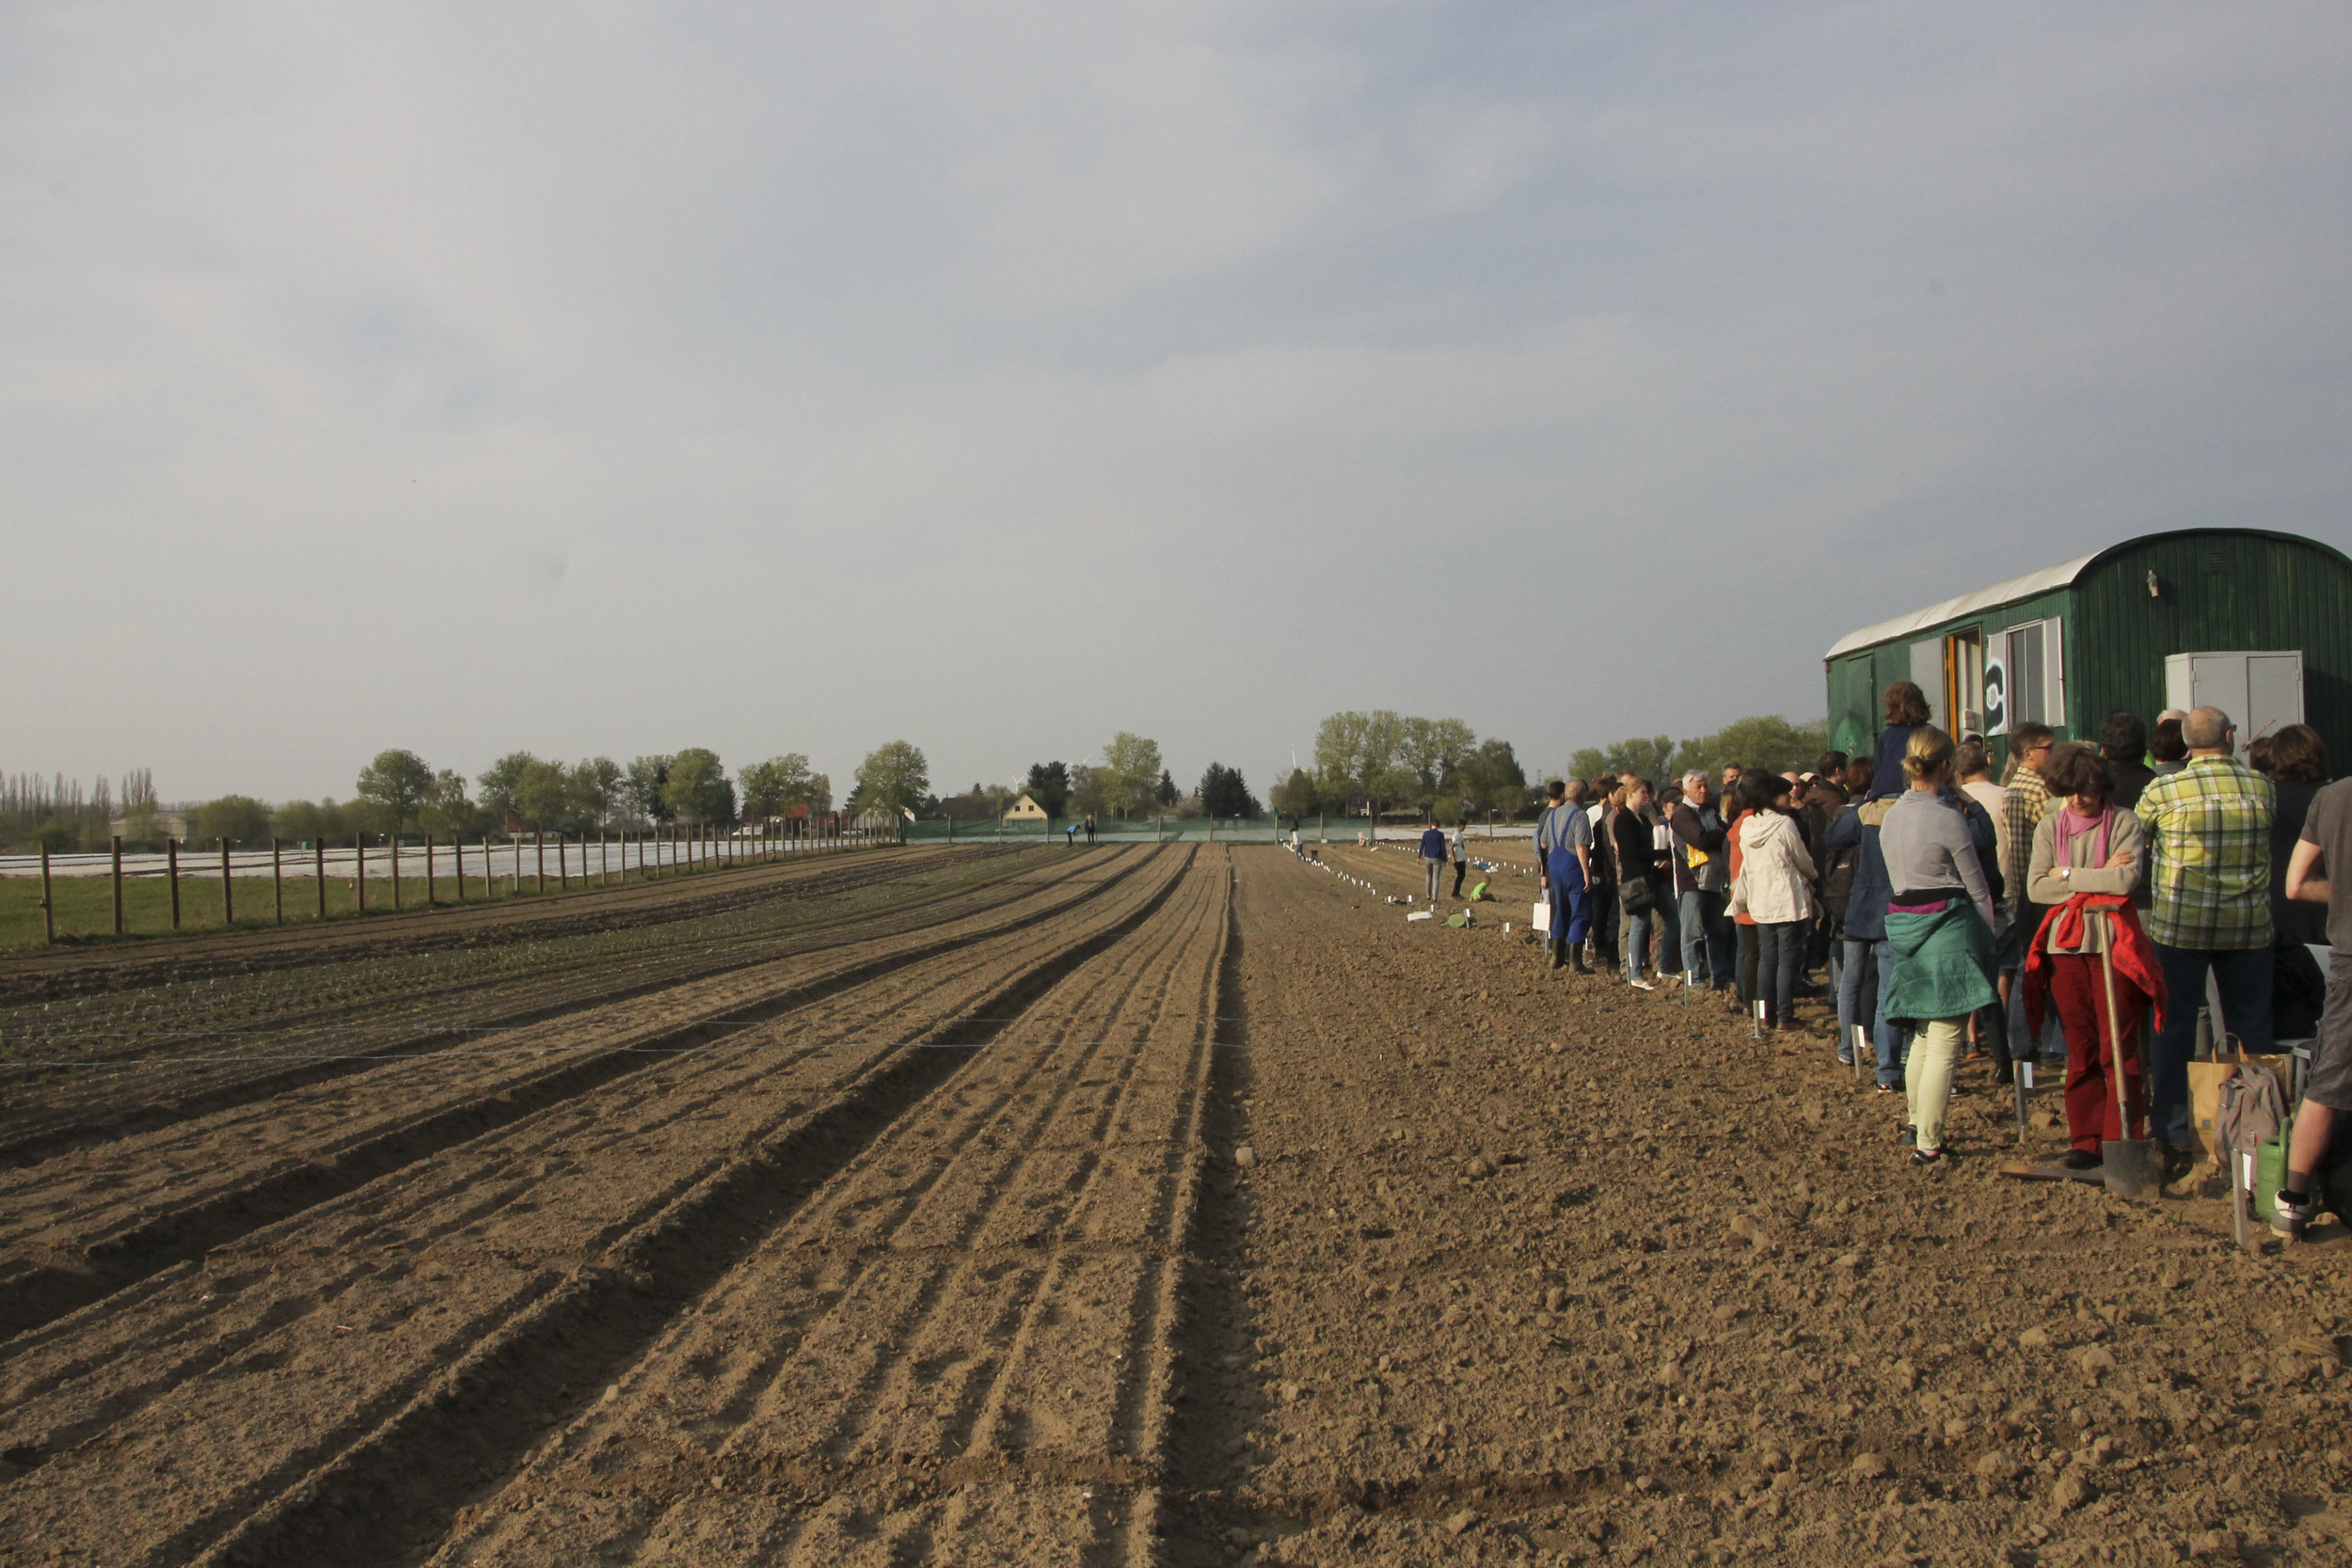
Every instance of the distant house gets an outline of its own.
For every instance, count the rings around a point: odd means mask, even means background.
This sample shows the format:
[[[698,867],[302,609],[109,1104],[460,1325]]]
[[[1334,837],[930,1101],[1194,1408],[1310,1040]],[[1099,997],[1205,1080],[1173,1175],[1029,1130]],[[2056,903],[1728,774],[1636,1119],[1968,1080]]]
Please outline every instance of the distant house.
[[[108,832],[111,836],[127,838],[151,830],[156,839],[169,838],[186,842],[190,836],[190,822],[193,813],[183,809],[164,809],[154,812],[151,817],[142,817],[135,828],[131,816],[116,816],[109,821]]]
[[[1048,814],[1025,791],[1004,815],[1006,821],[1048,820]]]

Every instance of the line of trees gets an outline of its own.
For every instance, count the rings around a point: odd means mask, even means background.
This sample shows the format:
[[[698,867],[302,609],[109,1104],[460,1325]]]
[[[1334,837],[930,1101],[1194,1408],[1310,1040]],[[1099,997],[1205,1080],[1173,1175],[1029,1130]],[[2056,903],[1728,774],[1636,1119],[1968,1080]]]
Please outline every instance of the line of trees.
[[[79,781],[21,773],[0,777],[0,844],[59,851],[105,849],[117,820],[122,820],[126,837],[136,846],[160,841],[164,833],[158,820],[161,808],[150,770],[139,768],[129,771],[118,784],[102,776],[86,791]]]
[[[722,827],[785,816],[803,807],[812,816],[833,810],[832,784],[802,753],[789,752],[747,766],[732,780],[717,753],[704,747],[637,756],[626,765],[599,755],[566,764],[520,750],[501,756],[471,780],[449,768],[437,769],[412,750],[391,749],[379,753],[358,772],[351,800],[290,800],[275,807],[246,795],[225,796],[197,808],[187,825],[192,841],[251,844],[276,837],[300,842],[399,832],[469,837],[515,832],[573,832],[646,829],[672,823]]]
[[[1718,732],[1676,742],[1664,735],[1626,739],[1602,748],[1580,748],[1571,754],[1570,770],[1575,776],[1588,780],[1602,773],[1631,774],[1658,783],[1694,769],[1717,774],[1727,763],[1776,772],[1812,767],[1828,745],[1826,719],[1799,723],[1779,716],[1751,716],[1730,723]]]
[[[1032,764],[1018,791],[975,784],[969,795],[938,803],[944,816],[969,816],[1002,814],[1024,793],[1055,819],[1133,817],[1157,815],[1184,816],[1259,816],[1264,808],[1241,782],[1240,772],[1212,761],[1197,790],[1188,796],[1179,788],[1155,739],[1120,730],[1103,748],[1101,764],[1068,764],[1058,759]]]
[[[1286,816],[1301,816],[1320,812],[1415,810],[1447,816],[1495,811],[1516,817],[1532,804],[1532,792],[1512,743],[1495,737],[1481,742],[1468,724],[1457,719],[1431,719],[1382,710],[1332,713],[1317,728],[1314,772],[1297,768],[1275,793],[1277,809]]]
[[[714,751],[691,747],[678,752],[562,762],[517,750],[499,758],[471,780],[401,748],[381,752],[358,772],[352,799],[269,802],[236,793],[206,802],[190,814],[185,832],[196,842],[312,841],[395,832],[472,836],[512,830],[574,832],[684,823],[711,828],[834,809],[832,781],[796,752],[747,765],[733,779]],[[1382,710],[1334,712],[1317,727],[1313,770],[1296,767],[1270,794],[1274,811],[1289,817],[1371,810],[1525,814],[1537,796],[1508,740],[1477,737],[1466,722]],[[1036,762],[1019,788],[976,783],[962,796],[934,797],[926,754],[906,739],[889,740],[864,758],[845,804],[848,811],[994,819],[1025,791],[1054,818],[1165,815],[1259,817],[1265,810],[1238,769],[1212,761],[1191,795],[1181,792],[1155,739],[1120,730],[1103,747],[1100,763]],[[132,847],[159,846],[167,830],[150,772],[142,768],[85,789],[78,781],[20,774],[0,778],[0,845],[102,850],[118,824]],[[1756,715],[1678,743],[1663,734],[1576,750],[1569,768],[1578,777],[1632,773],[1656,781],[1732,763],[1775,770],[1810,766],[1826,746],[1826,723]]]

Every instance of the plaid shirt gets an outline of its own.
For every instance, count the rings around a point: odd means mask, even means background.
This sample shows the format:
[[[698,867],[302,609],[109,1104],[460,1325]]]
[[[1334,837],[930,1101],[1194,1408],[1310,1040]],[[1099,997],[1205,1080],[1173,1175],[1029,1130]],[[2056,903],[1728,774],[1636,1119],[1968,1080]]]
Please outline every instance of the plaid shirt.
[[[2177,772],[2156,778],[2144,790],[2135,809],[2148,832],[2153,905],[2145,929],[2154,942],[2189,950],[2243,950],[2268,947],[2274,939],[2270,911],[2270,838],[2276,798],[2272,784],[2229,757],[2197,756]]]
[[[2020,765],[2005,787],[2002,824],[2008,849],[2001,870],[2004,882],[2003,907],[2010,924],[2025,919],[2030,859],[2036,828],[2050,809],[2051,796],[2038,771]]]

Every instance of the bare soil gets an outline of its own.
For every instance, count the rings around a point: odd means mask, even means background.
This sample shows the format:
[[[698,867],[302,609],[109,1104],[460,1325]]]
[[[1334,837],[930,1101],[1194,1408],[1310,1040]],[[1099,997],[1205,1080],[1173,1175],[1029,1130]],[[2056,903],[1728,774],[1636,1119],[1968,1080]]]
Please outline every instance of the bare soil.
[[[734,875],[569,911],[429,920],[0,964],[0,1039],[10,1066],[0,1187],[0,1558],[103,1563],[1059,1562],[2340,1562],[2352,1556],[2344,1231],[2287,1252],[2236,1250],[2221,1202],[2003,1181],[2013,1124],[1979,1064],[1963,1074],[1949,1168],[1914,1172],[1893,1136],[1900,1108],[1834,1066],[1828,1034],[1760,1041],[1721,1003],[1541,970],[1516,872],[1469,929],[1403,919],[1422,879],[1407,851],[1325,847],[1327,867],[1223,846],[909,851]]]

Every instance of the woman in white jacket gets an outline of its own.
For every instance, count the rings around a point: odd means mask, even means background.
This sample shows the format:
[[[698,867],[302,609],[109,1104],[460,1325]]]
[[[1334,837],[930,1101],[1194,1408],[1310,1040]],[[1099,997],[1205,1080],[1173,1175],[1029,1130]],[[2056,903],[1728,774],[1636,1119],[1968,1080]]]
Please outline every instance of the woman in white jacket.
[[[1757,940],[1757,993],[1767,1003],[1769,1025],[1778,1031],[1795,1031],[1793,1005],[1814,909],[1811,888],[1817,872],[1797,820],[1778,808],[1790,786],[1786,779],[1766,772],[1744,773],[1740,785],[1751,809],[1740,823],[1740,869],[1730,889],[1730,911],[1753,917]]]

